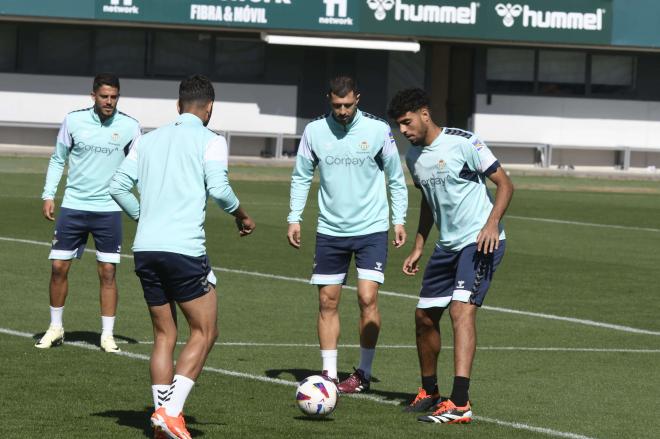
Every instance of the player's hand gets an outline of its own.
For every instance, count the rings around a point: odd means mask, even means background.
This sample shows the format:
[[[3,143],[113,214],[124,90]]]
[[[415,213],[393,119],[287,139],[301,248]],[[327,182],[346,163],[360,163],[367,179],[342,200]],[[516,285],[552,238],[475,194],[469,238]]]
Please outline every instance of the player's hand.
[[[404,261],[402,269],[404,274],[410,276],[414,276],[419,270],[418,263],[422,256],[422,250],[415,248],[410,254]]]
[[[54,200],[50,199],[46,199],[48,200],[44,200],[42,211],[43,215],[46,219],[50,221],[54,221],[55,219],[54,215],[55,205]]]
[[[403,225],[397,224],[394,226],[395,238],[392,242],[395,248],[399,248],[403,246],[405,243],[407,238],[407,234]]]
[[[486,254],[492,253],[499,248],[499,237],[500,233],[498,223],[494,222],[488,221],[479,233],[476,240],[477,246],[477,251]]]
[[[240,236],[243,237],[249,235],[253,232],[256,227],[255,222],[247,215],[243,216],[245,217],[239,218],[237,217],[235,220]]]
[[[287,236],[288,242],[293,248],[299,249],[301,244],[301,228],[299,223],[290,223],[288,227]]]

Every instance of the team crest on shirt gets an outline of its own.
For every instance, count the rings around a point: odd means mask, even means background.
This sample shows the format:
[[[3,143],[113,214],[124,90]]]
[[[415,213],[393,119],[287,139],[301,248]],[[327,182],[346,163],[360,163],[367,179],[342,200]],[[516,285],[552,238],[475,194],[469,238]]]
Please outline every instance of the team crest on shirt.
[[[113,133],[111,138],[113,142],[117,142],[119,139],[119,133]]]
[[[369,143],[366,141],[362,141],[359,146],[362,151],[367,151],[369,148]]]
[[[440,171],[444,171],[446,167],[446,161],[442,159],[438,161],[438,166],[440,170]]]

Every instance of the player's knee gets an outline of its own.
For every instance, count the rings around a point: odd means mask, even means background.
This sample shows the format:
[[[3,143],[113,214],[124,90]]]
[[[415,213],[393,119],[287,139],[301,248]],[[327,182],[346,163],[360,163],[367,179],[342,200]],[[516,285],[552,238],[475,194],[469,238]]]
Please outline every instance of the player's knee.
[[[195,326],[191,326],[191,337],[198,337],[203,340],[209,347],[213,345],[217,339],[219,335],[217,325],[213,324]]]
[[[369,294],[367,295],[360,295],[358,298],[359,307],[364,311],[377,311],[378,308],[377,303],[377,294]]]
[[[450,312],[450,316],[454,326],[458,326],[468,324],[473,324],[476,315],[476,311],[477,307],[471,304],[458,301],[453,301],[449,311]]]
[[[68,273],[70,262],[68,261],[54,260],[52,264],[52,270],[51,274],[54,279],[59,280],[66,280]]]
[[[176,331],[154,330],[154,340],[155,344],[159,346],[173,349],[175,347],[177,339],[177,335]]]
[[[418,336],[428,331],[433,330],[436,325],[433,319],[423,310],[417,309],[415,313],[415,322],[416,332]]]
[[[339,301],[337,297],[329,296],[331,295],[321,294],[319,297],[319,308],[321,312],[334,312],[337,310]]]
[[[101,264],[98,271],[99,275],[99,278],[104,285],[110,285],[114,284],[115,280],[116,270],[114,264]]]
[[[476,308],[476,306],[472,304],[455,300],[452,301],[449,310],[451,318],[468,318],[474,315]]]

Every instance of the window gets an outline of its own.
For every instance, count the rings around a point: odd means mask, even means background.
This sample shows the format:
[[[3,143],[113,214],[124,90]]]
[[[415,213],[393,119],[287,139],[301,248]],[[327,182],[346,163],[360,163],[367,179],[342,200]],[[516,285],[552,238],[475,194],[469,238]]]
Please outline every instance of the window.
[[[632,56],[614,55],[592,55],[591,60],[591,93],[598,94],[604,93],[609,94],[618,94],[632,91],[634,86],[635,68],[635,60]]]
[[[538,76],[540,94],[585,94],[586,86],[585,82],[586,78],[586,53],[580,52],[558,51],[545,51],[543,50],[539,52],[539,71]]]
[[[211,38],[210,34],[191,32],[162,32],[158,31],[153,34],[151,74],[162,76],[184,77],[193,74],[208,74],[208,61],[211,53],[210,48]]]
[[[38,71],[41,73],[58,74],[79,75],[86,75],[90,74],[91,44],[92,33],[91,30],[70,28],[44,28],[39,30],[38,41]]]
[[[145,70],[145,32],[138,30],[112,29],[101,29],[96,31],[95,37],[94,58],[94,69],[95,73],[102,72],[111,72],[121,76],[127,76],[140,77],[144,76]]]
[[[634,97],[636,85],[637,69],[637,58],[632,55],[607,54],[573,50],[490,48],[485,53],[486,75],[486,92],[491,93],[512,93],[569,96],[581,96],[594,95],[600,97],[610,97],[617,96]]]
[[[16,67],[16,55],[17,29],[16,25],[6,24],[0,24],[0,71],[14,71]]]
[[[535,51],[532,49],[489,49],[487,53],[487,78],[489,89],[496,91],[532,92],[534,87],[535,61]]]
[[[213,69],[213,77],[223,80],[253,80],[262,78],[264,74],[265,58],[265,43],[258,41],[241,40],[227,39],[216,37],[215,42],[215,53]]]

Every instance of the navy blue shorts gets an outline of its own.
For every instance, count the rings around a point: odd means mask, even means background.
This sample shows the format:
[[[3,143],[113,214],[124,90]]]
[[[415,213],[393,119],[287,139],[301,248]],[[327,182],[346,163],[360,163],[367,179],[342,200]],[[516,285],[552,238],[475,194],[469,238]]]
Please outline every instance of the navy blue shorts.
[[[181,302],[189,301],[202,296],[209,292],[216,283],[216,278],[212,270],[207,256],[194,257],[171,252],[155,251],[139,251],[134,253],[135,271],[140,280],[143,290],[145,300],[149,306],[160,306],[172,301]]]
[[[314,265],[312,277],[310,283],[317,285],[324,285],[345,284],[352,255],[355,254],[356,265],[359,279],[375,281],[381,284],[384,282],[384,271],[386,266],[388,247],[388,232],[378,232],[372,234],[349,237],[337,237],[317,233]]]
[[[55,229],[49,259],[60,260],[70,260],[75,257],[79,259],[82,257],[90,233],[91,233],[96,247],[96,257],[99,262],[120,263],[120,257],[122,238],[121,212],[99,212],[70,209],[62,207],[56,219]]]
[[[486,255],[477,252],[476,244],[469,245],[457,252],[444,250],[437,246],[425,269],[419,301],[417,305],[418,308],[447,307],[452,300],[456,300],[481,306],[489,287],[494,273],[504,254],[506,243],[503,239],[499,244],[499,249],[493,254]]]

